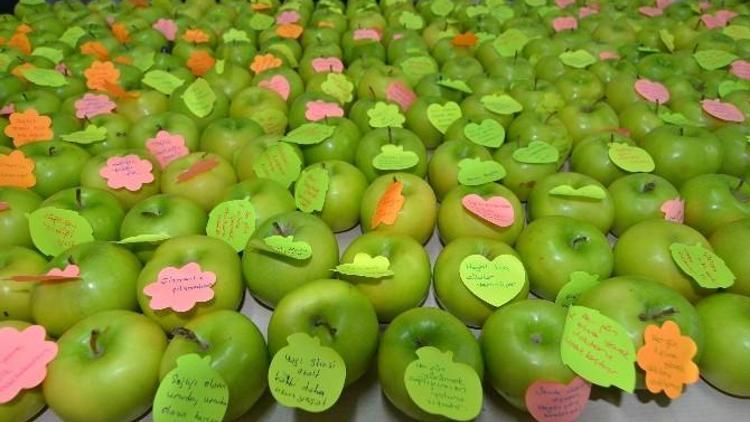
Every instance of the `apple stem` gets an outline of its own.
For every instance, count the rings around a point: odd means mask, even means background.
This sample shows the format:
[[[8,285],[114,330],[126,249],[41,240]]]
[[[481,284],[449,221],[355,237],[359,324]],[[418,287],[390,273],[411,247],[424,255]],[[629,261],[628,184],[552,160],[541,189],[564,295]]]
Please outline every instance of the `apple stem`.
[[[372,85],[369,85],[368,87],[370,92],[373,99],[375,99],[376,96],[373,88]]]
[[[658,114],[660,105],[660,101],[657,100],[656,102],[656,106],[655,111],[658,116]]]
[[[173,329],[170,333],[172,337],[181,337],[189,341],[196,343],[199,347],[199,351],[203,353],[207,352],[210,346],[205,342],[200,339],[193,331],[184,327],[178,327]]]
[[[98,339],[101,333],[99,330],[95,329],[90,332],[89,346],[92,353],[94,357],[98,357],[102,355],[103,351],[98,345]]]
[[[668,307],[658,312],[653,314],[649,313],[641,313],[638,318],[642,321],[646,321],[657,320],[676,314],[678,311],[672,307]]]
[[[579,245],[583,242],[588,242],[589,238],[588,237],[583,235],[579,235],[574,238],[571,242],[571,247],[574,249],[578,249]]]
[[[393,144],[392,133],[392,128],[389,126],[387,129],[388,133],[389,143]]]
[[[81,188],[76,188],[75,193],[75,198],[76,204],[79,210],[83,208],[82,201],[82,193]]]
[[[335,336],[337,332],[336,328],[330,326],[330,324],[326,321],[321,319],[317,319],[314,323],[315,328],[316,327],[323,327],[327,329],[329,333],[333,336]]]
[[[643,186],[642,191],[643,192],[645,193],[653,191],[656,187],[656,184],[653,182],[648,182]]]
[[[286,234],[281,226],[278,222],[273,222],[273,226],[274,230],[277,234],[282,236],[286,236]]]
[[[680,136],[684,136],[684,127],[680,127]]]

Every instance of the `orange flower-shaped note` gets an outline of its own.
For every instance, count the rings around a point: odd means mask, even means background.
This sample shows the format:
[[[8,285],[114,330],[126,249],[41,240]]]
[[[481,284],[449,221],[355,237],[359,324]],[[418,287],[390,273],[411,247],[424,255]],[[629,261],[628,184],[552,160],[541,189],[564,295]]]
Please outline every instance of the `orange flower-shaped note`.
[[[15,32],[12,36],[7,43],[7,47],[14,47],[16,48],[26,55],[28,55],[32,53],[31,43],[26,33],[22,32]]]
[[[475,45],[478,41],[478,37],[474,33],[470,32],[465,32],[467,33],[458,34],[453,37],[452,41],[453,45],[461,47],[471,47]]]
[[[205,32],[200,29],[189,29],[183,34],[182,39],[185,41],[197,44],[206,43],[210,40],[209,36]]]
[[[276,34],[280,37],[285,38],[296,39],[300,37],[304,30],[302,26],[294,23],[284,24],[278,26],[276,30]]]
[[[31,188],[37,183],[33,172],[35,165],[34,161],[26,156],[21,150],[15,150],[6,155],[0,154],[0,186],[11,186],[25,188]]]
[[[116,22],[111,26],[111,30],[114,36],[120,43],[125,44],[130,41],[130,36],[129,31],[125,25],[119,22]]]
[[[649,391],[653,393],[664,391],[669,398],[674,399],[680,396],[683,390],[683,385],[697,382],[699,378],[699,369],[692,359],[697,354],[697,347],[695,343],[690,337],[681,335],[679,326],[674,321],[666,321],[660,328],[655,325],[649,325],[644,332],[644,344],[637,352],[637,363],[646,373],[645,382]]]
[[[97,41],[88,41],[81,45],[80,50],[81,54],[86,55],[92,55],[96,57],[99,61],[107,61],[109,58],[109,53],[107,49],[101,42]]]
[[[25,23],[23,23],[16,27],[15,32],[16,33],[27,34],[31,32],[32,32],[32,27]]]
[[[120,71],[116,68],[112,62],[106,61],[94,61],[84,72],[87,82],[87,87],[94,90],[107,91],[107,84],[117,84],[120,76]]]
[[[201,76],[208,72],[212,68],[216,62],[215,58],[208,52],[201,50],[193,51],[187,61],[186,66],[190,69],[194,76]]]
[[[398,217],[400,211],[405,202],[405,197],[402,195],[403,183],[394,179],[379,200],[371,223],[373,229],[378,227],[382,223],[390,225],[394,224]]]
[[[50,117],[41,115],[34,109],[29,109],[23,112],[15,112],[10,115],[8,127],[7,125],[3,132],[9,137],[13,139],[14,144],[17,148],[30,143],[53,140],[53,132],[51,128],[52,121]]]
[[[250,66],[250,68],[254,73],[258,74],[264,71],[282,66],[283,63],[282,60],[273,55],[274,54],[259,54],[254,57],[253,61]]]

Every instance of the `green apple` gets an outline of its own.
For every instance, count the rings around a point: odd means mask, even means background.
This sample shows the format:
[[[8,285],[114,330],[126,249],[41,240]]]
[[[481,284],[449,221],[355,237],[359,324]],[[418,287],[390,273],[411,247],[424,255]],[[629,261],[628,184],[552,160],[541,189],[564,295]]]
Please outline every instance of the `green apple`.
[[[31,293],[37,284],[29,282],[17,282],[9,280],[9,277],[21,275],[35,275],[42,274],[47,266],[47,260],[40,254],[34,250],[18,246],[10,246],[0,250],[0,321],[11,320],[32,322],[31,307]]]
[[[128,311],[117,310],[97,313],[74,325],[58,341],[59,350],[56,359],[49,364],[43,386],[44,396],[51,409],[58,417],[71,422],[96,420],[127,421],[138,419],[151,407],[159,382],[158,376],[160,362],[167,344],[166,336],[159,326],[140,314]]]
[[[646,136],[639,145],[650,154],[656,165],[654,173],[667,179],[678,188],[687,180],[702,174],[715,173],[720,169],[722,161],[721,144],[717,137],[707,130],[702,128],[686,127],[679,127],[671,125],[666,125],[655,129]]]
[[[604,85],[594,73],[584,69],[572,69],[566,71],[555,83],[564,101],[569,104],[573,103],[589,105],[592,105],[601,99],[604,95]]]
[[[215,99],[209,113],[201,118],[192,111],[183,98],[184,94],[191,86],[190,84],[184,84],[175,90],[170,97],[169,102],[169,109],[173,112],[179,113],[190,118],[201,131],[215,120],[225,117],[229,114],[230,98],[225,94],[223,90],[215,86],[210,86],[211,91],[214,93]],[[226,67],[232,67],[231,64]],[[232,89],[238,89],[237,86]]]
[[[44,408],[46,405],[41,386],[30,389],[25,389],[19,392],[14,398],[7,402],[0,404],[0,420],[5,421],[13,422],[17,421],[21,422],[33,420]],[[0,316],[0,329],[9,328],[21,331],[31,326],[29,322],[12,320],[1,320]]]
[[[237,93],[231,100],[229,111],[229,117],[242,117],[251,119],[260,125],[264,130],[266,134],[283,134],[287,125],[287,119],[288,109],[286,101],[276,92],[260,87],[254,86],[248,87]]]
[[[729,292],[750,296],[750,260],[747,260],[744,251],[744,247],[750,239],[750,219],[747,218],[724,225],[713,231],[709,240],[714,251],[726,264],[730,269],[736,278],[735,283],[725,290]]]
[[[199,205],[208,212],[226,196],[231,186],[237,182],[237,176],[232,165],[226,160],[217,154],[205,152],[196,152],[174,160],[165,168],[161,182],[161,189],[163,193],[174,194],[187,198]],[[203,163],[212,166],[207,170],[194,175],[186,180],[182,179],[184,174],[196,166],[200,167]]]
[[[117,101],[117,109],[118,113],[126,117],[134,124],[140,121],[145,117],[165,112],[169,109],[168,98],[163,94],[155,90],[137,90],[132,92],[138,96],[123,98]]]
[[[502,179],[501,183],[508,188],[522,201],[526,201],[534,186],[549,175],[556,173],[560,166],[557,162],[547,163],[524,163],[517,160],[513,157],[514,152],[520,148],[526,147],[526,144],[521,144],[516,141],[511,142],[507,142],[503,145],[494,153],[493,158],[502,165],[506,172],[506,176]]]
[[[428,165],[428,176],[429,182],[435,192],[437,199],[441,202],[447,193],[459,185],[458,177],[459,173],[459,162],[465,159],[478,159],[482,161],[491,161],[492,157],[488,149],[482,146],[467,140],[459,141],[448,140],[435,149]]]
[[[615,111],[605,102],[600,101],[592,104],[570,104],[562,108],[560,112],[560,119],[565,125],[575,145],[588,136],[603,131],[610,131],[620,126],[618,117]]]
[[[571,171],[580,173],[592,177],[605,186],[609,186],[613,181],[629,173],[616,165],[609,157],[609,151],[611,144],[616,143],[631,146],[635,146],[635,142],[631,139],[620,134],[611,132],[590,135],[579,142],[573,150],[570,159],[570,167]]]
[[[335,127],[333,134],[322,141],[322,142],[310,145],[302,145],[301,148],[306,165],[328,160],[337,160],[354,163],[356,151],[360,142],[361,134],[357,125],[347,118],[327,118],[325,120],[327,125]]]
[[[101,153],[91,158],[86,162],[81,170],[81,186],[106,191],[119,200],[124,208],[129,209],[137,203],[151,196],[158,194],[160,190],[161,171],[157,160],[154,158],[145,150],[112,149]],[[114,188],[110,187],[108,180],[103,177],[101,172],[107,165],[107,161],[113,157],[124,157],[130,155],[135,155],[141,160],[148,160],[151,164],[151,170],[150,172],[153,176],[153,181],[148,183],[144,183],[137,191],[132,191],[124,187]]]
[[[404,151],[411,152],[417,155],[418,161],[416,165],[410,168],[402,170],[416,175],[422,177],[426,176],[428,164],[427,153],[424,145],[418,136],[414,133],[407,129],[399,128],[378,128],[365,133],[358,146],[355,157],[355,163],[367,178],[369,182],[381,175],[389,173],[391,171],[376,169],[373,163],[373,159],[380,153],[383,146],[388,145],[393,145],[402,147]]]
[[[521,112],[512,122],[508,127],[507,134],[507,143],[515,142],[523,148],[533,141],[543,141],[555,147],[559,153],[559,166],[563,163],[570,153],[573,145],[573,140],[561,117],[556,113],[549,114],[545,113],[529,112]]]
[[[750,136],[750,128],[742,125],[728,125],[715,131],[714,134],[721,142],[722,157],[722,163],[720,173],[741,177],[745,176],[750,170],[750,144],[747,140],[747,136]]]
[[[34,171],[36,182],[32,190],[43,197],[47,197],[66,188],[71,188],[79,185],[81,166],[90,156],[85,150],[76,145],[57,141],[50,141],[27,144],[19,148],[27,157],[33,160],[35,164]]]
[[[241,149],[245,145],[252,140],[264,134],[263,128],[254,121],[248,118],[236,117],[226,117],[214,121],[203,130],[200,137],[200,149],[201,151],[214,153],[231,162],[237,150]]]
[[[327,279],[320,279],[306,284],[292,291],[281,299],[271,316],[267,332],[269,352],[274,355],[287,344],[287,337],[296,333],[305,333],[320,340],[320,346],[334,349],[343,359],[346,369],[346,384],[348,385],[359,379],[369,368],[378,347],[379,326],[376,314],[366,295],[353,285],[343,281]]]
[[[197,151],[199,144],[200,131],[195,122],[189,116],[173,111],[169,111],[161,113],[155,114],[143,117],[134,123],[129,133],[129,148],[146,149],[147,141],[153,138],[161,131],[165,131],[175,135],[180,135],[184,139],[185,145],[190,151]]]
[[[0,248],[5,248],[13,246],[33,247],[29,231],[28,222],[26,215],[38,208],[42,201],[38,194],[30,190],[16,187],[0,187],[0,204],[4,204],[0,210],[0,231],[3,235],[0,239]]]
[[[686,224],[700,231],[703,235],[708,236],[717,229],[729,223],[750,217],[750,185],[745,184],[745,180],[732,176],[721,174],[705,174],[687,180],[680,189],[680,194],[685,202],[684,216]]]
[[[123,207],[114,195],[102,189],[81,187],[77,187],[60,191],[43,201],[40,207],[50,207],[74,211],[80,214],[92,226],[94,239],[101,240],[118,240],[120,226],[125,214]]]
[[[224,201],[246,199],[250,201],[255,211],[255,223],[256,227],[263,223],[265,220],[274,215],[290,211],[294,211],[296,207],[293,195],[281,184],[273,180],[261,178],[249,179],[238,183],[230,188]]]
[[[630,227],[639,222],[650,219],[664,219],[664,214],[660,208],[667,201],[679,198],[679,192],[670,182],[660,176],[644,173],[636,173],[621,177],[611,183],[608,188],[613,202],[615,211],[611,232],[618,237]]]

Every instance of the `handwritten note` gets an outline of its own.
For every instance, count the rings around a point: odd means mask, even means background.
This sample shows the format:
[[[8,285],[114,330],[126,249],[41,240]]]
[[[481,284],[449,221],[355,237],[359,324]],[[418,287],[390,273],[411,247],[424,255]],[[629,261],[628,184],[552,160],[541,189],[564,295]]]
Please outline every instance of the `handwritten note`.
[[[24,188],[28,188],[33,187],[36,183],[36,178],[33,172],[35,165],[34,161],[26,156],[21,150],[15,150],[6,155],[0,154],[0,187],[5,186],[14,186]]]
[[[378,227],[381,224],[391,225],[395,223],[398,217],[400,211],[405,202],[405,197],[402,195],[403,183],[395,179],[387,188],[379,200],[372,218],[371,224],[373,229]]]
[[[680,328],[674,321],[668,320],[660,328],[656,325],[649,325],[644,332],[644,345],[638,350],[637,357],[638,365],[646,372],[645,381],[648,390],[655,394],[663,391],[671,399],[677,399],[683,392],[683,385],[695,383],[699,380],[699,370],[693,359],[698,351],[695,343],[690,337],[681,335]]]
[[[489,304],[498,307],[510,301],[521,292],[525,284],[526,274],[523,264],[519,259],[511,255],[500,255],[491,260],[482,255],[470,255],[463,259],[459,267],[459,273],[461,281],[475,296]]]
[[[723,260],[711,251],[698,244],[694,245],[690,245],[682,243],[671,243],[670,248],[671,256],[680,269],[686,273],[692,278],[701,286],[705,288],[727,288],[734,284],[735,280],[735,276],[726,265]]]
[[[100,176],[106,180],[109,187],[113,189],[120,189],[124,188],[133,192],[140,190],[143,185],[154,181],[154,176],[152,172],[153,167],[150,161],[141,158],[133,153],[125,156],[115,156],[108,158],[104,166],[100,171]]]
[[[10,327],[0,328],[0,405],[12,401],[22,390],[34,388],[43,382],[47,372],[46,367],[57,355],[58,349],[56,342],[46,341],[46,333],[44,327],[37,325],[32,325],[23,330],[19,330]]]
[[[44,255],[55,256],[75,245],[94,240],[92,227],[88,221],[78,213],[74,211],[49,207],[45,207],[36,210],[29,215],[29,229],[33,243]]]
[[[207,235],[225,241],[230,245],[238,252],[243,250],[255,230],[256,222],[256,215],[255,210],[251,202],[246,199],[242,199],[223,202],[215,206],[210,213],[206,228]]]
[[[304,212],[311,213],[315,211],[322,211],[325,203],[326,196],[330,182],[330,177],[328,171],[321,167],[307,169],[301,173],[300,177],[296,183],[294,191],[295,203],[298,209]]]
[[[271,179],[283,184],[286,187],[290,186],[300,176],[302,162],[291,145],[280,142],[269,147],[257,158],[253,164],[253,169],[258,177],[267,178]]]
[[[214,297],[213,285],[216,281],[216,275],[209,271],[203,271],[198,263],[192,262],[180,267],[165,267],[158,273],[156,281],[144,287],[143,292],[151,298],[149,305],[151,309],[158,310],[170,308],[178,312],[186,312],[193,308],[196,304],[209,301]]]
[[[578,376],[568,384],[546,381],[537,381],[528,387],[525,394],[525,402],[528,412],[539,422],[572,422],[576,421],[587,405],[592,385]]]
[[[511,203],[505,198],[500,196],[493,196],[486,200],[477,194],[470,194],[462,197],[462,204],[469,212],[494,225],[500,227],[510,227],[514,222],[514,210]]]
[[[183,135],[170,133],[164,130],[160,130],[154,137],[146,141],[146,147],[151,154],[157,159],[162,169],[166,168],[168,164],[177,159],[188,155],[190,152],[185,143]]]
[[[210,366],[211,360],[210,356],[201,357],[196,354],[187,354],[177,358],[177,367],[170,371],[163,379],[157,391],[154,401],[152,415],[154,422],[222,422],[229,402],[229,390],[222,376]]]

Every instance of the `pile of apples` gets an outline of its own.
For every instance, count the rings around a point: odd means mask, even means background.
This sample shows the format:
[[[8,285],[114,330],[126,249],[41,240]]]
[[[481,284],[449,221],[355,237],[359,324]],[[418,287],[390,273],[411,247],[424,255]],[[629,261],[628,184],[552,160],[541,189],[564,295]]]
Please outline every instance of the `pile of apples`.
[[[561,357],[561,340],[571,306],[598,311],[622,328],[638,351],[647,328],[671,321],[696,345],[692,358],[705,382],[733,396],[750,397],[750,185],[750,4],[742,1],[560,0],[287,0],[124,0],[20,1],[13,15],[0,15],[0,328],[4,340],[39,325],[58,350],[41,379],[8,396],[0,370],[0,421],[27,421],[47,406],[65,421],[131,421],[149,411],[161,381],[187,353],[212,357],[211,366],[225,381],[230,395],[224,421],[244,415],[267,390],[270,361],[294,333],[306,333],[337,353],[345,363],[347,387],[376,365],[381,388],[393,405],[416,420],[442,419],[418,405],[405,387],[404,374],[422,347],[433,347],[466,365],[514,407],[527,411],[526,392],[538,380],[569,385],[580,377]],[[204,281],[189,303],[158,303],[158,287],[167,269]],[[247,290],[260,305],[273,309],[266,336],[239,310]],[[470,262],[485,269],[490,286],[469,282]],[[358,228],[363,232],[342,252],[335,234]],[[433,265],[424,245],[435,234],[444,246]],[[440,308],[421,307],[432,288]],[[638,389],[646,389],[643,368],[636,366]]]

